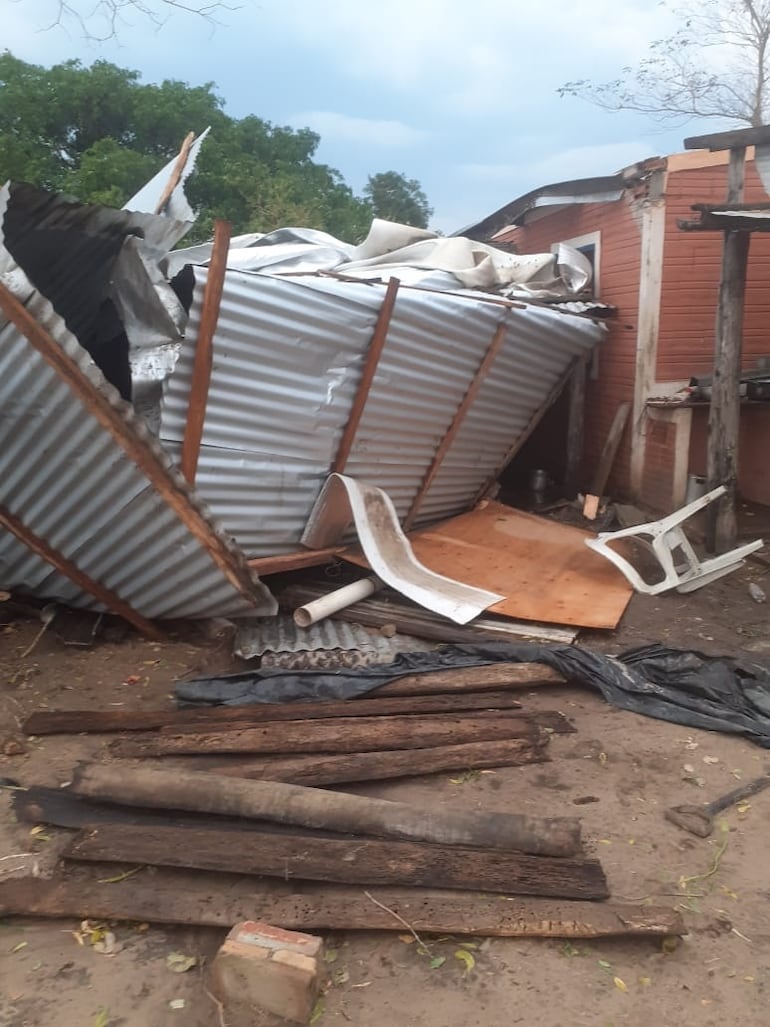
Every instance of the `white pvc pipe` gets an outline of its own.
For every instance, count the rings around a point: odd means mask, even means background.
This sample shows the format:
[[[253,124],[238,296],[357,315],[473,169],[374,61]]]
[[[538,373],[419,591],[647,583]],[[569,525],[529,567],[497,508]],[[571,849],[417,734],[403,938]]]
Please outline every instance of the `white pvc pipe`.
[[[370,576],[359,580],[308,603],[296,609],[293,615],[294,622],[300,627],[307,627],[356,602],[368,597],[384,586],[381,580],[375,576]]]

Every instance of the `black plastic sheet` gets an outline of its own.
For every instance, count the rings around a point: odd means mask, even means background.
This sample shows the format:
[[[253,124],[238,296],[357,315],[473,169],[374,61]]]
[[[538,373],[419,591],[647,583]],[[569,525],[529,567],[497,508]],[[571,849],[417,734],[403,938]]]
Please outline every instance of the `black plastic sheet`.
[[[401,653],[393,663],[332,671],[299,671],[263,670],[181,682],[175,688],[179,705],[237,705],[355,698],[403,676],[445,669],[478,666],[502,662],[538,662],[561,672],[567,679],[600,691],[607,701],[618,708],[692,727],[743,735],[770,749],[770,669],[754,662],[726,657],[710,657],[692,650],[676,650],[653,644],[631,650],[615,658],[571,645],[551,646],[522,643],[493,642],[485,643],[448,645],[427,653]]]

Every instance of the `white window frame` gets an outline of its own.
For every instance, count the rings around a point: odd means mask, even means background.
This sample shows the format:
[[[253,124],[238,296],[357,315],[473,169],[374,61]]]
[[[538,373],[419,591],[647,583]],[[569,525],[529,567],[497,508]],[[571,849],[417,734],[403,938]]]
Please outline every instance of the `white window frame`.
[[[600,294],[601,256],[601,231],[595,231],[575,237],[560,240],[551,245],[551,253],[555,254],[558,250],[559,245],[567,245],[577,249],[587,246],[594,246],[593,278],[592,291],[594,296],[598,298]]]

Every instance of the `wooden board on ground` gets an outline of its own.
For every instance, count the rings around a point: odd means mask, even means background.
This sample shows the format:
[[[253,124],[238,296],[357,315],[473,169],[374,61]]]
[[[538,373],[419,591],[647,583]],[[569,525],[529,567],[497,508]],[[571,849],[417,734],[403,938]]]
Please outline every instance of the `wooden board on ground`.
[[[542,621],[591,628],[616,628],[634,590],[614,565],[584,545],[584,540],[593,536],[579,529],[530,514],[490,501],[472,511],[433,527],[412,533],[410,537],[415,555],[429,569],[472,585],[504,595],[505,599],[489,608],[489,612],[526,620]],[[365,566],[359,553],[347,551],[344,558]]]
[[[139,758],[169,755],[193,755],[207,753],[344,753],[390,749],[414,749],[461,742],[527,737],[538,731],[539,727],[529,716],[500,711],[490,715],[479,713],[457,716],[440,714],[427,718],[404,717],[344,718],[324,720],[274,722],[256,726],[236,724],[227,729],[193,730],[188,733],[158,733],[117,738],[109,747],[112,756]]]
[[[235,923],[257,917],[280,928],[304,931],[335,930],[381,930],[403,932],[404,919],[420,934],[454,934],[470,936],[584,938],[627,936],[674,936],[686,933],[681,914],[669,908],[560,900],[532,899],[419,889],[371,889],[368,894],[358,887],[295,884],[184,870],[145,869],[121,882],[105,884],[104,879],[115,875],[115,865],[78,867],[53,879],[25,878],[0,881],[0,917],[13,915],[108,920],[210,926],[228,929]]]
[[[83,829],[64,851],[64,858],[80,861],[114,862],[195,869],[240,874],[363,885],[407,885],[560,898],[605,899],[609,893],[600,861],[593,859],[554,858],[488,849],[388,840],[314,838],[256,832],[239,834],[236,842],[218,830],[116,824]]]

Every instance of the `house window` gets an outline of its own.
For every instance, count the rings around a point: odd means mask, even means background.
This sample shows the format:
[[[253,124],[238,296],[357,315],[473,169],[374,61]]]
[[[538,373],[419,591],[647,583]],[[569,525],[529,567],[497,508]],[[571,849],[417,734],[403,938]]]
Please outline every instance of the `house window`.
[[[600,267],[601,245],[601,233],[597,231],[571,238],[564,239],[551,245],[551,253],[557,253],[559,245],[569,246],[583,254],[590,262],[592,269],[592,283],[590,289],[591,294],[596,298],[600,298]]]

